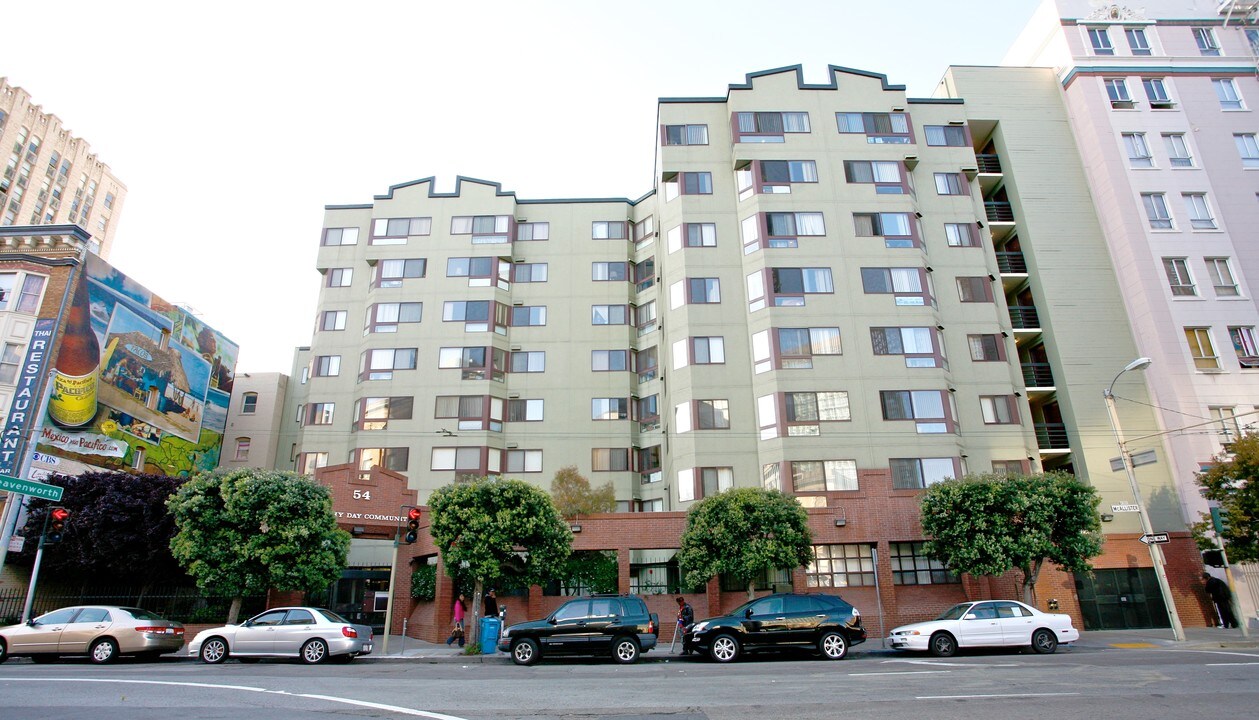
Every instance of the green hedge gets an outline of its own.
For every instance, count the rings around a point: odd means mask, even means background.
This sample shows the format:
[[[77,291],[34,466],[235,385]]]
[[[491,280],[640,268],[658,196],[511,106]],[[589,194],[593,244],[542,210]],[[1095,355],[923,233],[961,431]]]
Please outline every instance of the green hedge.
[[[411,574],[411,598],[416,600],[431,601],[435,599],[436,581],[436,565],[422,565]]]

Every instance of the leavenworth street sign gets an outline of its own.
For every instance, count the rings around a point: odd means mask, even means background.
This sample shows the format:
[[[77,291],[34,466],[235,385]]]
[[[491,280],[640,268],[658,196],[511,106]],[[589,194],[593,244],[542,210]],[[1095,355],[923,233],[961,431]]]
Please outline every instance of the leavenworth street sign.
[[[8,492],[27,495],[55,502],[61,500],[63,495],[63,488],[56,486],[38,482],[16,478],[0,474],[0,489]]]

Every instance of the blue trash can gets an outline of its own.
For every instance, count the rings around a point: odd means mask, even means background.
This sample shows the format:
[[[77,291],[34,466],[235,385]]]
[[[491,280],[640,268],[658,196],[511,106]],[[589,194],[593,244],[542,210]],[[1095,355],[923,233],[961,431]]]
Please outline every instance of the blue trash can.
[[[501,626],[501,620],[495,617],[493,618],[483,618],[481,621],[481,628],[480,643],[483,654],[492,654],[497,652],[497,646],[499,638]]]

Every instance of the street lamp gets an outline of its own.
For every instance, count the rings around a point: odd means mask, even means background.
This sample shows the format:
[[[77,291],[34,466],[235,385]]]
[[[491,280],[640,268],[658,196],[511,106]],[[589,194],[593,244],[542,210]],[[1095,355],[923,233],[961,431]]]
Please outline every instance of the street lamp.
[[[1133,463],[1123,435],[1115,405],[1113,390],[1114,385],[1125,372],[1147,369],[1153,361],[1148,357],[1141,357],[1127,364],[1115,377],[1103,393],[1110,421],[1120,453],[1121,460],[1134,498],[1143,532],[1147,539],[1153,535],[1153,529],[1146,513],[1135,475]],[[1160,546],[1153,542],[1146,542],[1175,639],[1182,642],[1185,638],[1184,630],[1173,600],[1165,569],[1165,563]]]

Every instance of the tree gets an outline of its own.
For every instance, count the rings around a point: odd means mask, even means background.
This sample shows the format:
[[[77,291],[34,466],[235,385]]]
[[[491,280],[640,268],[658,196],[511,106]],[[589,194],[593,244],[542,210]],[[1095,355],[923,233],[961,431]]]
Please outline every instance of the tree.
[[[1231,445],[1231,453],[1217,456],[1213,465],[1205,471],[1198,474],[1196,480],[1205,499],[1216,504],[1225,520],[1224,527],[1216,534],[1225,544],[1229,562],[1259,562],[1259,481],[1259,435],[1249,431]],[[1195,524],[1194,528],[1197,534],[1204,534],[1212,525],[1209,515],[1203,515],[1201,522]]]
[[[921,524],[928,539],[925,552],[946,564],[951,570],[976,575],[1001,575],[1015,568],[1022,573],[1022,594],[1025,603],[1035,605],[1035,584],[1045,560],[1068,572],[1081,573],[1091,570],[1090,559],[1101,553],[1101,539],[1098,509],[1100,498],[1095,489],[1066,473],[1053,472],[1036,475],[1011,475],[983,474],[948,480],[929,486],[921,499]]]
[[[186,581],[186,577],[171,553],[169,543],[175,532],[175,523],[165,503],[187,479],[160,475],[134,475],[121,472],[93,471],[76,476],[54,475],[47,482],[65,489],[62,500],[57,503],[33,499],[22,534],[27,540],[22,553],[16,559],[19,564],[32,564],[48,506],[61,506],[69,510],[70,516],[63,542],[43,555],[43,572],[80,579],[84,584],[103,581],[137,584],[141,587],[139,602],[156,581]]]
[[[763,572],[806,565],[812,558],[812,538],[806,513],[795,498],[777,491],[758,488],[736,488],[702,499],[690,508],[677,557],[686,584],[693,587],[702,586],[715,576],[726,574],[747,585],[749,600],[755,596],[755,581]]]
[[[551,485],[551,498],[562,516],[568,518],[596,513],[612,512],[615,508],[615,494],[611,481],[597,489],[592,489],[589,480],[580,474],[575,466],[562,467],[555,475]]]
[[[338,579],[345,566],[351,535],[337,527],[328,489],[297,473],[245,468],[202,473],[183,485],[168,504],[178,530],[170,545],[172,553],[203,590],[233,595],[227,623],[236,622],[244,595],[264,593],[271,589],[286,591],[319,591]]]
[[[474,580],[471,629],[477,628],[481,609],[481,595],[486,582],[501,584],[504,579],[538,585],[547,577],[561,573],[571,552],[572,533],[548,495],[537,487],[519,480],[483,477],[464,480],[439,488],[429,499],[432,516],[430,531],[449,574],[470,575]]]

